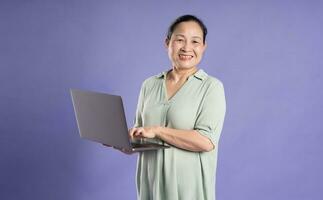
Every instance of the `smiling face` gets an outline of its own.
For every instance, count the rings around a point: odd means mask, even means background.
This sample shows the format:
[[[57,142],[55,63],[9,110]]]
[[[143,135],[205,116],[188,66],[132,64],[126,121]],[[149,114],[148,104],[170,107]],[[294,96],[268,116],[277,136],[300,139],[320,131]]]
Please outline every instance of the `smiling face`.
[[[202,58],[204,52],[206,48],[206,44],[203,43],[203,33],[201,27],[196,22],[192,21],[188,21],[186,22],[182,22],[177,25],[170,39],[171,40],[166,40],[166,44],[169,58],[172,62],[173,66],[179,69],[189,69],[197,66],[200,62]]]

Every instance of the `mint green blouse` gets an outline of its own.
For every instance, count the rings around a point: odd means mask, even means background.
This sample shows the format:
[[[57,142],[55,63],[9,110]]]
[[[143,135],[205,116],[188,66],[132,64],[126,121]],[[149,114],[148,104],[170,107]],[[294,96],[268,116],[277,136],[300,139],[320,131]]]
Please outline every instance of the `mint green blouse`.
[[[157,125],[176,129],[189,130],[196,130],[201,134],[207,137],[211,140],[215,147],[211,152],[193,152],[178,148],[173,146],[168,149],[141,152],[138,157],[136,178],[138,199],[143,200],[215,200],[215,184],[218,144],[223,124],[226,108],[225,98],[223,84],[217,79],[208,75],[200,68],[196,73],[190,76],[184,84],[171,99],[167,100],[165,81],[167,71],[147,79],[143,82],[140,93],[138,103],[135,120],[135,127],[150,126]],[[156,141],[162,144],[163,141]]]

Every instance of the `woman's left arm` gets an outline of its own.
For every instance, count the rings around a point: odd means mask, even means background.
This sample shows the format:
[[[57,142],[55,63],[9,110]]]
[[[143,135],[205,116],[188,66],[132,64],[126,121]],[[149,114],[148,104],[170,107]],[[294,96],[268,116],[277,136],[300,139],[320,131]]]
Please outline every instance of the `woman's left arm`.
[[[177,147],[183,149],[191,151],[202,152],[210,151],[214,149],[214,145],[213,144],[207,137],[202,135],[195,130],[182,130],[169,128],[165,127],[154,126],[152,127],[144,127],[134,128],[130,130],[130,136],[133,137],[157,138],[161,139],[167,143]]]
[[[167,143],[179,148],[191,151],[204,152],[213,150],[217,145],[219,139],[223,124],[226,108],[225,98],[223,86],[221,82],[218,82],[218,84],[212,85],[205,95],[203,103],[201,108],[198,114],[193,130],[184,130],[176,129],[165,127],[158,126],[140,127],[131,129],[129,133],[131,137],[159,138]]]

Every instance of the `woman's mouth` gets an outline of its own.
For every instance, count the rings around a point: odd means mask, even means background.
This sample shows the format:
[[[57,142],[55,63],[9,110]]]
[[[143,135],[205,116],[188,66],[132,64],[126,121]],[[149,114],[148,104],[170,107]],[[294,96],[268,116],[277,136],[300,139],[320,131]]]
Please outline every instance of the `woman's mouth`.
[[[179,55],[180,60],[184,60],[185,61],[189,60],[193,58],[194,57],[190,55],[186,55],[180,54]]]

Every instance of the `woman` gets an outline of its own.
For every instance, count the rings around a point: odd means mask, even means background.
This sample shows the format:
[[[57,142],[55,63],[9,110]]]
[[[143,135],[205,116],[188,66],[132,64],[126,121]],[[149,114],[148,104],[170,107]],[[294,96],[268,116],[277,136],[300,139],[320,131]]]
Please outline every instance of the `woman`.
[[[169,28],[165,43],[172,66],[170,70],[163,72],[144,81],[140,92],[134,128],[129,131],[130,137],[137,137],[152,138],[171,145],[170,149],[143,152],[139,154],[137,166],[137,185],[138,199],[145,200],[215,200],[215,175],[218,143],[224,119],[226,107],[223,86],[219,80],[210,76],[198,67],[206,47],[206,40],[207,29],[201,20],[190,14],[177,18]]]

